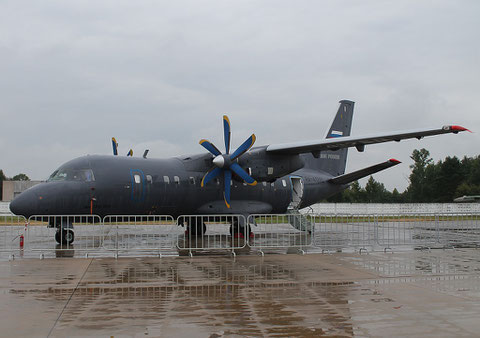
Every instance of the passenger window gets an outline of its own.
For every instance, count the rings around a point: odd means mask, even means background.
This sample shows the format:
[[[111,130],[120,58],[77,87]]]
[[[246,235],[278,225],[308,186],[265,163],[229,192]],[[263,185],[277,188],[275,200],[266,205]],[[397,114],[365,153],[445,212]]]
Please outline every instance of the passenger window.
[[[188,178],[190,179],[190,184],[194,185],[195,183],[195,178],[193,177]]]
[[[169,177],[167,176],[163,176],[164,180],[165,183],[168,184],[170,183]]]
[[[274,187],[274,182],[272,182],[271,185],[271,187]]]
[[[179,184],[180,182],[180,180],[178,176],[174,176],[174,180],[175,184]]]
[[[141,182],[141,180],[140,175],[136,175],[138,174],[134,175],[134,179],[135,183],[140,184]]]
[[[287,185],[285,180],[282,180],[283,187],[286,187]]]
[[[146,179],[148,183],[152,184],[153,182],[152,176],[150,175],[146,175]]]
[[[265,182],[262,182],[263,186],[266,187],[267,186],[267,182],[263,181]]]

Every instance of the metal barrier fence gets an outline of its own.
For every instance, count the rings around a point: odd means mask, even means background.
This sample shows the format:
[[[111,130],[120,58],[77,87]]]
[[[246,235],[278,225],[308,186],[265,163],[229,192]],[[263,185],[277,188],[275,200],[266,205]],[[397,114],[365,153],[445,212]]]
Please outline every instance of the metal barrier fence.
[[[375,216],[369,215],[318,215],[313,217],[315,225],[313,240],[313,246],[326,250],[339,250],[344,248],[365,249],[372,246],[375,242]]]
[[[141,251],[156,251],[160,254],[166,251],[177,253],[209,252],[225,250],[233,253],[242,249],[256,251],[262,253],[266,250],[291,249],[302,252],[320,250],[382,250],[400,247],[416,248],[451,247],[480,247],[480,214],[450,214],[406,214],[372,215],[363,214],[351,215],[333,215],[265,214],[250,215],[247,219],[241,215],[182,215],[175,220],[170,216],[107,216],[102,219],[95,215],[66,215],[32,216],[27,220],[23,216],[0,215],[0,252],[15,254],[20,250],[33,252],[80,251],[90,252],[94,251],[119,253]]]
[[[48,251],[60,249],[64,250],[70,250],[93,251],[98,250],[103,247],[102,221],[100,217],[95,215],[36,215],[29,217],[26,229],[25,242],[25,249],[36,251]]]
[[[204,250],[228,250],[233,253],[237,250],[244,249],[247,245],[250,234],[248,226],[246,226],[246,221],[244,215],[182,215],[177,218],[177,223],[183,230],[183,236],[178,236],[177,245],[178,250],[187,250],[191,256],[193,251]]]
[[[120,216],[106,216],[103,220],[103,247],[107,250],[123,251],[136,250],[159,250],[174,249],[176,245],[177,237],[180,233],[177,225],[172,216],[164,215],[150,215],[146,216],[130,215],[124,215]]]
[[[436,215],[436,239],[438,243],[444,246],[449,247],[474,246],[480,246],[480,214],[449,214],[447,215]]]
[[[302,251],[312,245],[312,231],[311,224],[307,218],[299,215],[291,214],[253,214],[248,217],[248,223],[250,227],[252,235],[249,242],[249,247],[263,252],[263,249],[280,248],[296,248]]]
[[[19,249],[20,245],[23,247],[24,243],[24,239],[26,234],[27,220],[23,216],[5,215],[0,215],[0,252],[7,252],[11,253],[15,250]]]

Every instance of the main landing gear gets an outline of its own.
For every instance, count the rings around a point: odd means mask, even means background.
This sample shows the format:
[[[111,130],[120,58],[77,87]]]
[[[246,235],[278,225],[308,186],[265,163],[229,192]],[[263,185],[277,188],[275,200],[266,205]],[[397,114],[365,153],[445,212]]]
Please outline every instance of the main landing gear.
[[[187,229],[188,233],[192,236],[202,236],[205,234],[206,230],[206,226],[204,222],[203,223],[203,219],[195,217],[192,217],[186,221],[188,226]]]

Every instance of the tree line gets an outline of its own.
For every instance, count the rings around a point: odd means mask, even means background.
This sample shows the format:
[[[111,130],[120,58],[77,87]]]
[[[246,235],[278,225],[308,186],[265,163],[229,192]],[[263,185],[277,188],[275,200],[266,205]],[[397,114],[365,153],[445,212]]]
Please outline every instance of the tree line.
[[[455,198],[467,195],[480,195],[480,156],[472,157],[465,157],[461,160],[455,156],[446,158],[435,163],[431,157],[429,151],[423,148],[422,149],[413,151],[410,157],[414,162],[410,167],[412,171],[409,177],[409,185],[404,192],[401,193],[396,189],[390,192],[385,187],[383,183],[377,182],[371,175],[366,184],[365,187],[361,187],[358,181],[353,182],[349,188],[338,194],[327,199],[326,202],[361,203],[445,203],[452,202]]]

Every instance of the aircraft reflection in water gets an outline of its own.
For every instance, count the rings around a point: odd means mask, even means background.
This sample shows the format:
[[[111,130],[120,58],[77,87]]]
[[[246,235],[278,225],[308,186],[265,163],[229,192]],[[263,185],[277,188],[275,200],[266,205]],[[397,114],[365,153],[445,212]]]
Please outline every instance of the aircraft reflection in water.
[[[34,186],[18,196],[10,205],[12,212],[27,217],[34,215],[71,215],[94,214],[101,216],[110,215],[135,215],[158,214],[177,216],[184,214],[224,214],[285,213],[288,208],[299,209],[316,203],[347,188],[349,183],[400,163],[393,159],[345,175],[348,148],[354,147],[362,153],[367,145],[413,138],[421,139],[426,136],[467,131],[463,127],[451,125],[438,128],[382,133],[361,137],[350,136],[354,106],[354,102],[343,100],[325,138],[320,140],[253,147],[256,135],[252,135],[237,149],[230,154],[230,123],[227,116],[223,117],[225,148],[225,154],[206,139],[199,142],[209,153],[165,159],[147,159],[146,152],[142,158],[114,156],[83,156],[67,162],[52,174],[46,183]],[[58,228],[56,241],[70,244],[73,240],[72,224],[53,219],[52,225]],[[189,224],[189,229],[194,235],[204,231],[205,225]],[[117,143],[113,140],[115,155]]]

